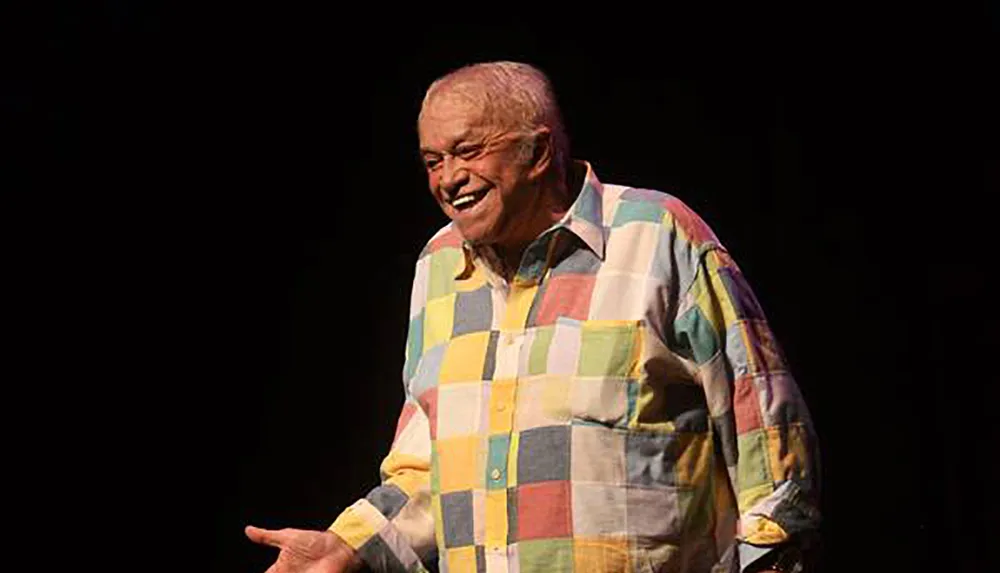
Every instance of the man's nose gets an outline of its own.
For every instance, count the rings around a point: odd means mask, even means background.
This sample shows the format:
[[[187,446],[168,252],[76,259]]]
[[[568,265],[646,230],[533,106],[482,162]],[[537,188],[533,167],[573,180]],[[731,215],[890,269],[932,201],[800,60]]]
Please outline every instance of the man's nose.
[[[442,189],[449,197],[454,195],[460,188],[468,182],[469,178],[468,170],[463,166],[454,158],[447,156],[443,159],[441,185]]]

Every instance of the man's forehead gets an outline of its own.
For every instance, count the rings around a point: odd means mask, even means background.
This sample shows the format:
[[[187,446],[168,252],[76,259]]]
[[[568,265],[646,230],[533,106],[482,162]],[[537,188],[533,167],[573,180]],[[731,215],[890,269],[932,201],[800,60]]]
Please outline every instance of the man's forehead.
[[[429,149],[449,146],[461,140],[481,136],[496,128],[485,116],[482,110],[468,105],[449,106],[445,105],[436,105],[427,107],[421,115],[418,127],[421,147]]]

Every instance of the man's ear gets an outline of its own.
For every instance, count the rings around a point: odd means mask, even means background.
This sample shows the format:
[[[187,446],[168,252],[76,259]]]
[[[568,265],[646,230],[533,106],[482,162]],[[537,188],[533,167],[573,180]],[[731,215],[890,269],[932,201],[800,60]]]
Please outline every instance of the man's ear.
[[[555,153],[551,131],[548,127],[542,126],[531,133],[531,156],[529,164],[530,168],[528,175],[529,180],[536,180],[546,175],[549,171],[555,159],[554,155]]]

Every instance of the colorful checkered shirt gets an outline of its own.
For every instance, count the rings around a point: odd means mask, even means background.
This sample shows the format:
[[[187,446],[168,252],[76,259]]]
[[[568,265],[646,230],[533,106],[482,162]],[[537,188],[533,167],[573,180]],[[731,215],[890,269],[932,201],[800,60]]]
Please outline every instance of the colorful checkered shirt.
[[[818,525],[817,447],[809,413],[757,301],[736,264],[704,221],[678,199],[660,192],[600,183],[589,163],[576,162],[587,170],[584,184],[568,213],[527,247],[516,275],[508,284],[496,271],[488,250],[470,248],[453,225],[444,226],[428,243],[416,263],[403,377],[405,397],[392,447],[381,467],[382,484],[344,511],[331,526],[376,571],[421,571],[436,559],[442,573],[692,572],[738,571],[750,548],[775,545]]]

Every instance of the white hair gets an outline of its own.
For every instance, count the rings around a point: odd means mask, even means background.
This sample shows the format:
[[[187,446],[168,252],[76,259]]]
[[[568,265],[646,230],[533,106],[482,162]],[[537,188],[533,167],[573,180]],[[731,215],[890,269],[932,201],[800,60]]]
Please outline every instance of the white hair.
[[[425,94],[420,113],[422,118],[430,102],[440,96],[457,97],[483,111],[487,120],[515,130],[528,132],[542,126],[547,126],[551,130],[555,169],[559,176],[564,176],[570,160],[569,142],[555,94],[550,80],[541,70],[529,64],[507,61],[474,64],[457,69],[434,81]]]

